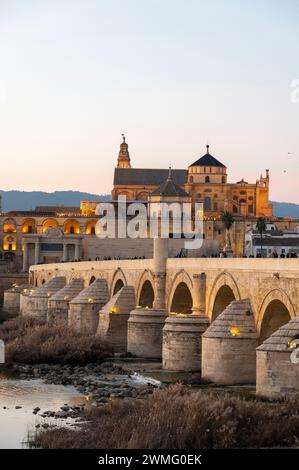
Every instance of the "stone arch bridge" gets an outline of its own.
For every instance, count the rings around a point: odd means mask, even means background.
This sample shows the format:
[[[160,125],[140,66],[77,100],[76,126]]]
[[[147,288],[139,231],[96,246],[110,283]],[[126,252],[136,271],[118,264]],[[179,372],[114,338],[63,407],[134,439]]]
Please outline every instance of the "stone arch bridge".
[[[29,274],[30,283],[37,287],[57,276],[65,276],[68,282],[75,278],[83,278],[85,288],[98,278],[106,279],[111,298],[124,285],[134,287],[136,305],[165,309],[169,312],[201,314],[206,315],[211,322],[223,311],[232,300],[249,299],[253,310],[257,331],[261,341],[268,337],[282,325],[286,323],[299,312],[299,259],[215,258],[166,258],[163,243],[155,249],[154,259],[98,261],[63,263],[31,266]]]

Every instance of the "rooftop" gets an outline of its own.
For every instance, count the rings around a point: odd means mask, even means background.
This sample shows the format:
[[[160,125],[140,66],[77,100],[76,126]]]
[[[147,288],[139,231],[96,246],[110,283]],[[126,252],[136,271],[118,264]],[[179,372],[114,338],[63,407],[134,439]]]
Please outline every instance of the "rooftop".
[[[213,156],[209,153],[209,145],[206,146],[207,149],[207,153],[197,160],[192,164],[189,166],[204,166],[217,167],[221,167],[226,168],[224,164],[223,164]]]

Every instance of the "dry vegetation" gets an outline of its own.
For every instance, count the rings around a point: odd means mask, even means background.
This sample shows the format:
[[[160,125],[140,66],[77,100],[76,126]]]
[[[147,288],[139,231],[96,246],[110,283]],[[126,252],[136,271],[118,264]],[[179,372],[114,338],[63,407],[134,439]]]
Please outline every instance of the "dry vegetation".
[[[93,362],[97,362],[111,354],[111,350],[97,337],[93,335],[83,335],[72,332],[70,329],[62,327],[53,327],[39,322],[31,318],[26,319],[18,317],[17,319],[8,320],[0,325],[0,339],[3,339],[6,344],[6,359],[8,363],[18,363],[35,364],[39,363],[66,364],[74,364],[81,365]]]
[[[165,389],[156,391],[145,399],[127,402],[118,400],[100,408],[87,412],[88,422],[79,430],[59,428],[38,431],[32,443],[33,446],[52,449],[57,448],[136,449],[174,449],[223,448],[282,447],[297,447],[299,435],[299,401],[290,401],[271,403],[259,400],[247,401],[241,398],[204,391],[191,391],[178,384]]]

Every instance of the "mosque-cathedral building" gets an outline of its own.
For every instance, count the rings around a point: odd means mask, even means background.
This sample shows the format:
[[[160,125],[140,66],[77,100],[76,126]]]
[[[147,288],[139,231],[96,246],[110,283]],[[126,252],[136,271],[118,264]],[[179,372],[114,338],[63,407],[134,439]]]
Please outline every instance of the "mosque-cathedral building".
[[[223,211],[228,211],[238,217],[272,217],[272,207],[269,201],[269,170],[266,170],[266,177],[261,176],[255,183],[248,183],[243,179],[236,183],[228,183],[227,178],[227,167],[210,154],[208,144],[206,154],[190,165],[187,170],[183,169],[172,170],[172,176],[174,180],[191,198],[192,202],[203,202],[205,217],[218,219]],[[166,179],[168,174],[168,169],[132,168],[127,144],[123,138],[114,175],[114,184],[112,192],[112,199],[116,200],[119,195],[125,195],[128,200],[148,200],[152,192],[156,190]]]
[[[204,232],[205,244],[199,256],[208,256],[219,253],[224,247],[226,240],[221,215],[224,210],[233,214],[234,222],[231,232],[233,252],[235,256],[244,256],[246,234],[254,227],[257,217],[265,217],[269,223],[275,224],[277,230],[294,230],[298,225],[298,220],[274,217],[269,199],[269,170],[254,183],[248,183],[243,179],[236,183],[228,183],[227,178],[227,167],[211,154],[208,146],[205,154],[186,169],[172,169],[169,182],[169,169],[132,168],[127,142],[123,136],[114,174],[113,188],[111,194],[112,200],[116,201],[119,195],[125,195],[129,201],[142,201],[149,203],[169,191],[180,200],[204,203]],[[50,206],[41,206],[32,211],[13,211],[0,214],[0,271],[4,272],[8,270],[27,271],[32,264],[66,261],[103,259],[105,257],[152,257],[152,239],[98,239],[95,229],[98,217],[95,213],[97,201],[82,201],[80,207]],[[170,255],[174,257],[182,245],[181,240],[173,240]]]

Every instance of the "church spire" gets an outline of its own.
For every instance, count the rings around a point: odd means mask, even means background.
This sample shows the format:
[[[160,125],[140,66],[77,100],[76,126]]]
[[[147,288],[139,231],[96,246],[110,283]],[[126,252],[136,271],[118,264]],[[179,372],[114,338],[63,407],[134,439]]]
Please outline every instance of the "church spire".
[[[117,162],[117,167],[120,168],[130,168],[131,166],[130,161],[130,157],[128,149],[128,144],[126,143],[125,136],[123,133],[122,136],[123,141],[120,145],[120,149]]]

